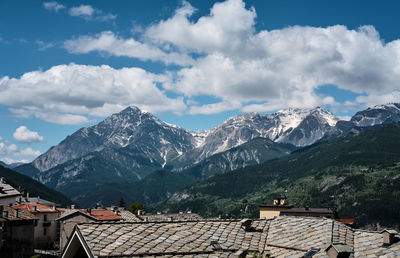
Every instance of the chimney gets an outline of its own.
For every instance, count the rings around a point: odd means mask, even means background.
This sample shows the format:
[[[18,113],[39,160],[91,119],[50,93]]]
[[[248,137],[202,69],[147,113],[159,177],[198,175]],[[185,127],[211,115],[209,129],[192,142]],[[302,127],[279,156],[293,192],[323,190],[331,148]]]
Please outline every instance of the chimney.
[[[52,207],[53,212],[54,211],[56,211],[56,206],[54,204]]]
[[[37,207],[38,206],[34,205],[32,207],[34,212],[35,211],[36,212],[37,211]]]
[[[397,232],[396,230],[392,230],[386,229],[381,232],[381,233],[383,236],[383,245],[390,245],[394,243]]]
[[[1,177],[0,180],[1,183],[5,183],[4,177]]]
[[[190,214],[193,212],[190,210],[188,210],[187,213]]]
[[[161,212],[159,211],[157,211],[157,215],[161,215]]]
[[[241,228],[242,228],[246,231],[250,231],[251,227],[252,221],[251,219],[243,219],[239,222],[241,223]]]
[[[16,213],[15,211],[16,215],[15,214],[16,218],[19,218],[19,209],[15,209]]]
[[[183,211],[179,211],[179,214],[183,214]]]
[[[91,209],[89,208],[88,207],[87,212],[90,216],[91,214]]]
[[[71,209],[75,209],[75,205],[73,203],[71,206]]]

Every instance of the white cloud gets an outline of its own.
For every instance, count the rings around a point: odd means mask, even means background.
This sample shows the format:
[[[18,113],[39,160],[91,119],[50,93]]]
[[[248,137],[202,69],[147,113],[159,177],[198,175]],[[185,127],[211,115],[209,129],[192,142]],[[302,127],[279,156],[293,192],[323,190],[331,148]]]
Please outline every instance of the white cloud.
[[[57,12],[62,9],[63,9],[67,8],[63,5],[58,3],[59,2],[53,1],[51,2],[44,2],[43,5],[45,9]]]
[[[11,107],[10,112],[19,117],[36,117],[46,121],[62,124],[78,124],[90,122],[88,116],[106,116],[119,111],[130,105],[135,105],[144,110],[155,113],[160,113],[170,111],[178,113],[184,112],[186,108],[182,97],[169,98],[163,90],[157,86],[170,79],[168,76],[149,73],[139,68],[130,68],[114,69],[107,65],[99,66],[93,66],[70,64],[55,66],[45,71],[35,71],[26,73],[19,78],[12,78],[6,77],[0,78],[0,103]]]
[[[39,133],[30,130],[25,126],[21,126],[17,128],[13,135],[13,136],[18,142],[23,143],[28,143],[41,142],[45,139],[43,137],[38,134]]]
[[[13,159],[17,158],[20,160],[25,160],[23,161],[31,160],[41,154],[39,150],[34,150],[30,147],[23,149],[18,148],[15,144],[9,144],[6,142],[2,140],[0,140],[0,160],[2,160],[6,162],[7,163],[14,163],[9,161],[16,161]]]
[[[25,159],[20,160],[10,159],[12,158],[4,157],[5,158],[0,157],[0,160],[9,165],[10,164],[23,162],[21,163],[27,163],[30,161]]]
[[[24,156],[32,157],[36,157],[40,155],[41,153],[40,151],[31,149],[30,147],[23,149],[16,153],[14,155],[19,156],[26,157]]]
[[[86,20],[104,21],[115,20],[117,16],[109,13],[107,14],[105,13],[101,10],[94,8],[90,5],[82,5],[75,7],[71,7],[68,12],[69,15],[82,18]]]
[[[295,26],[269,31],[256,31],[255,26],[256,13],[254,9],[246,9],[242,0],[230,0],[214,5],[208,16],[201,17],[196,21],[192,21],[191,16],[195,10],[188,2],[171,17],[147,28],[145,34],[152,42],[162,45],[168,44],[183,52],[201,54],[193,66],[183,68],[177,72],[174,82],[165,85],[166,89],[171,90],[189,97],[204,95],[209,95],[221,99],[221,103],[215,103],[214,107],[228,103],[242,103],[242,111],[269,111],[289,107],[310,107],[318,105],[335,105],[334,99],[319,96],[314,92],[319,85],[333,84],[342,89],[365,95],[357,99],[357,105],[392,100],[393,92],[400,92],[400,40],[384,43],[373,26],[363,26],[356,30],[352,30],[340,25],[323,28]],[[255,101],[259,104],[245,104]],[[214,112],[220,112],[217,107]]]
[[[91,36],[82,36],[76,39],[68,40],[64,43],[64,47],[70,52],[75,54],[88,53],[94,51],[98,51],[117,56],[125,56],[135,58],[142,60],[162,61],[167,64],[174,63],[180,65],[187,65],[194,62],[192,58],[185,54],[181,54],[173,52],[169,53],[166,52],[157,47],[145,43],[137,42],[134,38],[124,39],[118,37],[108,30],[93,37]]]

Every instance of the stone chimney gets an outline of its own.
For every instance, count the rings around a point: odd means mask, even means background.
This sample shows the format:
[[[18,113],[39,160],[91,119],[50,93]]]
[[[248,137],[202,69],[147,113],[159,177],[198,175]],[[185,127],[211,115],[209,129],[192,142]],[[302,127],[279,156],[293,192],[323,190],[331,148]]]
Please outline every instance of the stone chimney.
[[[71,206],[71,209],[75,209],[75,205],[73,203]]]
[[[390,245],[394,243],[397,232],[396,230],[392,230],[386,229],[381,232],[381,233],[383,237],[383,245]]]

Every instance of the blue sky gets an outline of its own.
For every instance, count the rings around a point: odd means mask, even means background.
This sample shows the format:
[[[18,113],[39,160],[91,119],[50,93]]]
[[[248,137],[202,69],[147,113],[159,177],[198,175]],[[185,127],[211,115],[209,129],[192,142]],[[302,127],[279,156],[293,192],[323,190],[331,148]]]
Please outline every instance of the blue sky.
[[[340,117],[349,117],[358,110],[378,104],[397,102],[400,95],[400,41],[398,12],[400,8],[398,1],[257,1],[253,0],[199,1],[163,0],[153,1],[0,1],[0,160],[10,162],[22,160],[29,161],[81,127],[92,125],[132,104],[157,115],[162,120],[193,130],[210,129],[229,117],[245,112],[269,113],[289,107],[310,108],[322,105]]]

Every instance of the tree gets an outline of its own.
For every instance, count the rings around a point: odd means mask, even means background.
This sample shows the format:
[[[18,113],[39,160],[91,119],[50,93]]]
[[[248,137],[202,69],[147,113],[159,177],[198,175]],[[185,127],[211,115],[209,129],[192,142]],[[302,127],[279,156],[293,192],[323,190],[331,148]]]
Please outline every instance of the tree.
[[[128,208],[127,210],[134,214],[137,214],[138,210],[141,210],[146,212],[146,208],[143,204],[139,202],[134,202],[136,203],[131,204]]]
[[[119,201],[119,205],[117,206],[121,207],[125,207],[125,202],[123,198],[121,197]]]

